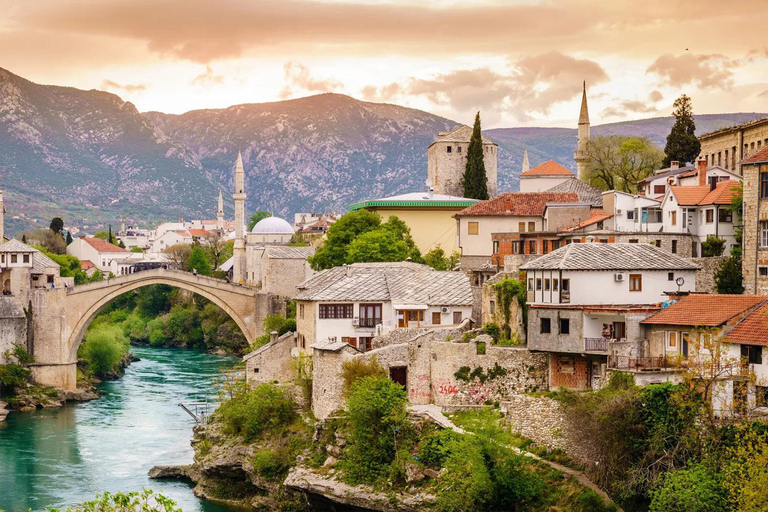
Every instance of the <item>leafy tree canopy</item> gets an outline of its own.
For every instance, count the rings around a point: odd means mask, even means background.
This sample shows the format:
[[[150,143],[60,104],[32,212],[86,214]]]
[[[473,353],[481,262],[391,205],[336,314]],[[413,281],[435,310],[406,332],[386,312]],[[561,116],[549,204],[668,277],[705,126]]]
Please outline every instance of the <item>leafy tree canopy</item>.
[[[210,262],[207,259],[203,250],[200,246],[195,246],[191,251],[188,264],[189,270],[196,270],[198,274],[208,276],[210,275],[212,270]]]
[[[103,240],[108,241],[109,239],[110,233],[106,230],[96,232],[93,236],[96,238],[99,238]]]
[[[648,138],[613,135],[608,137],[600,136],[590,139],[587,150],[591,159],[590,176],[592,185],[604,190],[617,190],[629,193],[636,193],[638,189],[638,182],[650,175],[660,167],[664,154]]]
[[[439,271],[445,271],[453,269],[458,264],[460,256],[458,252],[453,253],[448,257],[446,257],[444,250],[438,246],[424,255],[424,263]]]
[[[64,221],[59,217],[54,217],[51,221],[49,228],[52,231],[57,234],[60,233],[63,229],[64,225]]]
[[[691,100],[687,95],[683,95],[674,102],[674,109],[673,114],[675,121],[667,138],[664,151],[665,155],[662,166],[669,167],[671,161],[678,161],[682,164],[689,162],[694,162],[701,150],[701,146],[699,141],[695,134],[695,125],[692,108]]]
[[[465,172],[463,178],[464,197],[485,200],[489,199],[487,184],[487,176],[484,163],[480,115],[478,111],[475,119],[473,131],[467,151],[467,160]]]
[[[264,219],[272,216],[272,213],[267,211],[260,211],[250,216],[247,227],[250,232],[256,224],[260,221]]]

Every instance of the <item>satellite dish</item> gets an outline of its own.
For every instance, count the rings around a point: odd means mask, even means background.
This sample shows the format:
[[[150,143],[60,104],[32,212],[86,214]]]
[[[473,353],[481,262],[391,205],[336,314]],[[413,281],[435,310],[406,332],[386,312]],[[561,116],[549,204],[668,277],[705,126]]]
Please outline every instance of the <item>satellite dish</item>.
[[[431,179],[427,178],[425,182],[425,183],[428,188],[432,186],[432,184],[433,184]]]
[[[684,278],[682,277],[678,277],[675,281],[678,286],[682,286],[685,282]]]

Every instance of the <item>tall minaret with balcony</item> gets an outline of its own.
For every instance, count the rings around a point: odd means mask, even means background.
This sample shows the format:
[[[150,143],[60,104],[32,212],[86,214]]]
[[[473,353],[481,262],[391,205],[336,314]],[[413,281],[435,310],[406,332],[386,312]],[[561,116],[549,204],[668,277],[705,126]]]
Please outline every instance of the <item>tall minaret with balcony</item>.
[[[218,200],[217,217],[217,230],[223,231],[224,227],[224,222],[223,201],[223,197],[220,189]]]
[[[589,184],[590,178],[590,158],[588,152],[588,145],[590,137],[590,125],[587,102],[586,87],[584,81],[580,114],[578,124],[578,142],[577,149],[574,154],[574,159],[577,164],[577,175],[578,179]]]
[[[233,251],[233,279],[235,283],[245,283],[246,275],[245,255],[246,253],[244,228],[245,222],[244,218],[245,214],[244,210],[246,195],[244,191],[244,169],[240,150],[238,150],[235,175],[235,191],[233,196],[235,207],[235,237]]]

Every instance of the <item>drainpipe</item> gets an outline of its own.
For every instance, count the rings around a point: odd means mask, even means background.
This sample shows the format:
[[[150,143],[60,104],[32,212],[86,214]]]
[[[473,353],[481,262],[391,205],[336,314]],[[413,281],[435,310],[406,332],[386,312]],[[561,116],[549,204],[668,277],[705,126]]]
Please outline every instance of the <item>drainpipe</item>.
[[[758,190],[756,212],[756,224],[755,228],[756,240],[754,255],[754,267],[753,272],[754,278],[753,293],[757,294],[757,283],[758,261],[758,253],[760,241],[760,228],[759,224],[760,210],[760,204],[761,200],[760,195],[760,190]],[[757,164],[757,182],[758,188],[760,183],[760,172],[761,168],[760,164]],[[741,169],[743,177],[743,166]]]
[[[718,237],[719,235],[719,210],[720,206],[716,205],[714,214],[715,216],[715,236]]]

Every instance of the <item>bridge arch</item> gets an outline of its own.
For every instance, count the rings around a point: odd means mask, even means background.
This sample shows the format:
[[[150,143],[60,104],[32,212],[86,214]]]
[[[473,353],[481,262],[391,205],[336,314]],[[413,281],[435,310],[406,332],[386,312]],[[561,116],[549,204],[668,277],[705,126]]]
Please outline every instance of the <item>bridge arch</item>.
[[[206,298],[222,309],[236,324],[250,344],[260,334],[261,318],[257,311],[256,289],[231,284],[215,279],[172,270],[157,269],[141,272],[93,283],[78,286],[68,289],[64,305],[62,341],[66,341],[66,350],[69,362],[76,362],[78,350],[86,330],[98,313],[119,296],[137,289],[158,284],[163,284],[186,290]]]

